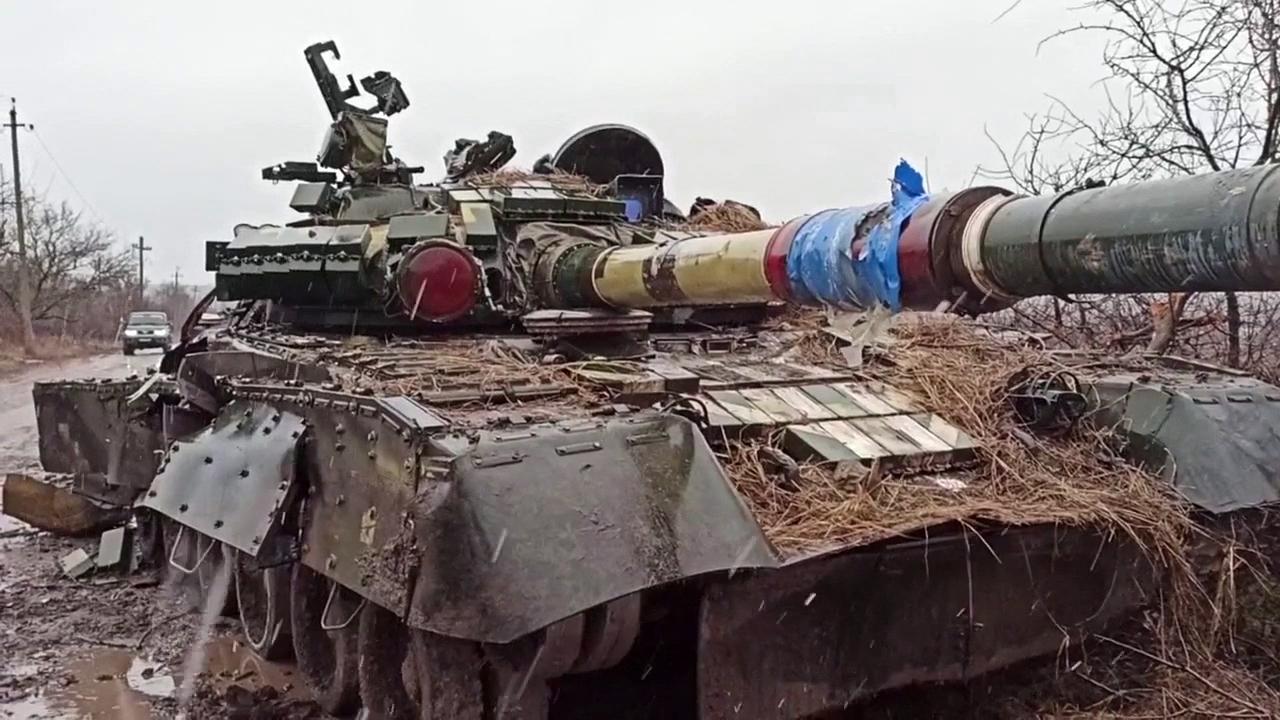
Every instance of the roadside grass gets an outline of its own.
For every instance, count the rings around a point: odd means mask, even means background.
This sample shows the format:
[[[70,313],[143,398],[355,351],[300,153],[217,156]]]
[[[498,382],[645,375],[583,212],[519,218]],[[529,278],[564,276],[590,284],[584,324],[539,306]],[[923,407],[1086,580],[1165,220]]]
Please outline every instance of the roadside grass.
[[[11,373],[33,362],[56,361],[83,357],[117,350],[115,343],[102,340],[67,338],[55,336],[37,336],[34,357],[29,358],[25,356],[21,343],[8,338],[0,339],[0,375]]]

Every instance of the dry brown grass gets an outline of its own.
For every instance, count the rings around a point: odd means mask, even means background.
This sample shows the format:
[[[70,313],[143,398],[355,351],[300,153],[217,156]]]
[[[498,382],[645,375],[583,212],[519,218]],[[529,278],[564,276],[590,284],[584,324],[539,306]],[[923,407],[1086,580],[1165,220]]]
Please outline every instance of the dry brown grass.
[[[1276,552],[1259,550],[1262,521],[1252,521],[1249,539],[1227,535],[1195,524],[1188,507],[1165,482],[1116,458],[1107,431],[1084,427],[1061,439],[1038,437],[1020,429],[1007,398],[1008,378],[1026,367],[1053,367],[1055,359],[1017,336],[995,337],[975,324],[952,318],[936,318],[894,327],[890,343],[862,372],[868,379],[887,382],[913,395],[923,406],[969,431],[981,445],[976,466],[952,474],[968,483],[957,493],[892,473],[874,483],[865,475],[838,479],[832,469],[801,464],[798,478],[783,479],[771,457],[770,438],[730,445],[728,470],[771,539],[785,552],[800,553],[846,544],[865,544],[943,522],[1094,526],[1134,539],[1165,577],[1159,601],[1123,632],[1066,649],[1055,660],[984,678],[967,687],[939,690],[940,699],[915,691],[866,712],[866,717],[1109,718],[1129,720],[1164,718],[1280,718],[1280,596],[1267,563]],[[839,363],[841,359],[828,336],[811,332],[795,352],[807,362]],[[803,318],[787,324],[805,328]]]
[[[1062,439],[1040,438],[1019,428],[1006,396],[1009,377],[1022,369],[1052,362],[1045,353],[1013,339],[997,339],[969,323],[945,321],[903,324],[894,329],[892,351],[862,370],[869,379],[882,380],[914,396],[926,408],[969,432],[980,445],[975,468],[949,473],[966,484],[957,492],[890,472],[874,483],[861,476],[839,478],[829,467],[801,465],[799,483],[782,483],[761,457],[769,440],[751,441],[736,445],[730,450],[729,471],[769,536],[785,552],[807,552],[844,544],[864,544],[948,521],[1099,526],[1133,538],[1154,553],[1163,566],[1181,562],[1181,551],[1193,527],[1186,507],[1165,482],[1116,458],[1104,431],[1083,428]],[[838,362],[829,342],[815,333],[798,350],[807,361]]]
[[[969,718],[985,720],[1024,720],[1030,718],[1064,720],[1156,720],[1168,718],[1280,718],[1280,693],[1261,671],[1221,654],[1210,654],[1170,645],[1168,640],[1138,622],[1117,637],[1101,636],[1050,661],[1014,668],[977,679],[966,685],[914,689],[882,697],[846,717],[864,720],[887,720],[891,718]]]
[[[606,379],[641,371],[641,364],[623,361],[592,361],[543,363],[497,342],[481,344],[463,341],[454,343],[402,342],[396,347],[399,351],[413,354],[414,365],[410,368],[392,362],[386,366],[361,365],[357,357],[345,351],[320,355],[320,361],[346,366],[356,371],[344,376],[344,386],[349,390],[413,396],[432,403],[434,393],[469,393],[483,396],[478,400],[452,401],[439,411],[457,424],[466,425],[472,420],[483,421],[487,417],[474,415],[479,411],[494,410],[509,415],[522,415],[528,421],[556,420],[579,415],[607,402]],[[548,393],[521,400],[520,391],[542,388]]]
[[[77,358],[109,352],[118,351],[118,345],[98,340],[86,340],[37,335],[34,356],[30,358],[26,357],[20,341],[9,338],[0,339],[0,374],[10,373],[19,370],[30,361],[53,361]]]
[[[1206,619],[1204,614],[1190,617],[1171,612],[1159,603],[1113,634],[1103,635],[1056,658],[1056,662],[1019,668],[982,680],[980,697],[967,708],[971,716],[989,718],[1068,718],[1074,720],[1144,720],[1158,718],[1280,718],[1280,663],[1277,659],[1276,637],[1280,618],[1280,594],[1273,578],[1253,567],[1243,567],[1231,560],[1236,551],[1229,551],[1223,556],[1228,565],[1219,577],[1242,588],[1239,597],[1217,597],[1212,608],[1230,608],[1233,620],[1211,639],[1192,623]]]
[[[582,176],[557,170],[551,173],[543,174],[516,168],[502,168],[491,172],[480,173],[463,178],[460,182],[475,187],[515,187],[532,183],[546,183],[557,189],[574,192],[578,192],[597,197],[603,195],[607,190],[606,186],[597,184]]]
[[[726,202],[714,205],[697,213],[689,220],[675,225],[675,229],[703,232],[719,232],[728,233],[747,232],[766,229],[772,226],[741,204],[730,202]]]

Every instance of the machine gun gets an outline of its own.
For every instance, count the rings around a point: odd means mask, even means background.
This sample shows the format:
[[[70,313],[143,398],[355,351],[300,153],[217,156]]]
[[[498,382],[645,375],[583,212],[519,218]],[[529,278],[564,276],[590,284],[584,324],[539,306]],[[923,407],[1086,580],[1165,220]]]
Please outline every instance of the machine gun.
[[[331,40],[306,47],[304,55],[333,121],[325,136],[315,163],[285,162],[262,169],[263,178],[271,181],[294,180],[317,183],[330,183],[338,179],[336,174],[319,170],[317,166],[343,171],[352,182],[410,184],[414,173],[422,171],[421,167],[409,167],[388,153],[387,134],[387,118],[407,108],[409,101],[399,80],[386,71],[378,71],[360,81],[360,86],[376,100],[370,108],[348,102],[361,94],[352,75],[347,75],[345,88],[329,67],[325,55],[329,54],[336,59],[342,58],[336,44]]]
[[[284,181],[296,181],[329,183],[337,181],[336,173],[320,170],[314,162],[287,161],[262,169],[262,179],[275,182]]]

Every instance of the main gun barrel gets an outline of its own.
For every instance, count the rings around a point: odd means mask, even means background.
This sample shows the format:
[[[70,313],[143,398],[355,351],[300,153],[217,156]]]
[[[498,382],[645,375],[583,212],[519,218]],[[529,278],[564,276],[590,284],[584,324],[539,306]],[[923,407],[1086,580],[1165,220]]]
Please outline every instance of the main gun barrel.
[[[879,205],[829,210],[798,218],[774,230],[672,240],[659,244],[583,250],[592,256],[566,265],[576,272],[563,281],[579,285],[575,297],[596,305],[624,308],[718,305],[780,300],[801,304],[857,308],[879,303],[894,308],[932,309],[943,303],[959,303],[978,312],[999,309],[1026,297],[1063,294],[1280,290],[1280,166],[1270,165],[1160,181],[1072,190],[1048,196],[1018,196],[996,187],[978,187],[927,197],[915,176],[899,167],[893,201]]]
[[[1122,293],[1192,291],[1251,291],[1280,290],[1280,173],[1276,164],[1247,169],[1011,200],[995,210],[982,233],[981,254],[987,281],[1003,291],[1017,297],[1070,293]]]

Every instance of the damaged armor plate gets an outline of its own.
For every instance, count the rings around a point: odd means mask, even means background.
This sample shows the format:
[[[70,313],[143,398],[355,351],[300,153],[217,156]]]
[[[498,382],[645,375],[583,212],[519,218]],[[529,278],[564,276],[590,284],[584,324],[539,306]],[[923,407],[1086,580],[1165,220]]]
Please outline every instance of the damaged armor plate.
[[[187,439],[179,440],[171,445],[156,478],[141,504],[251,556],[257,556],[272,532],[277,528],[296,475],[297,451],[306,429],[300,416],[278,410],[268,404],[239,402],[228,404],[212,425]]]
[[[583,421],[584,427],[525,428],[517,432],[483,433],[474,450],[458,458],[438,487],[444,498],[418,518],[422,564],[409,623],[445,634],[506,642],[569,615],[645,588],[714,571],[777,566],[771,547],[722,472],[702,434],[688,421],[672,415],[606,423]]]

